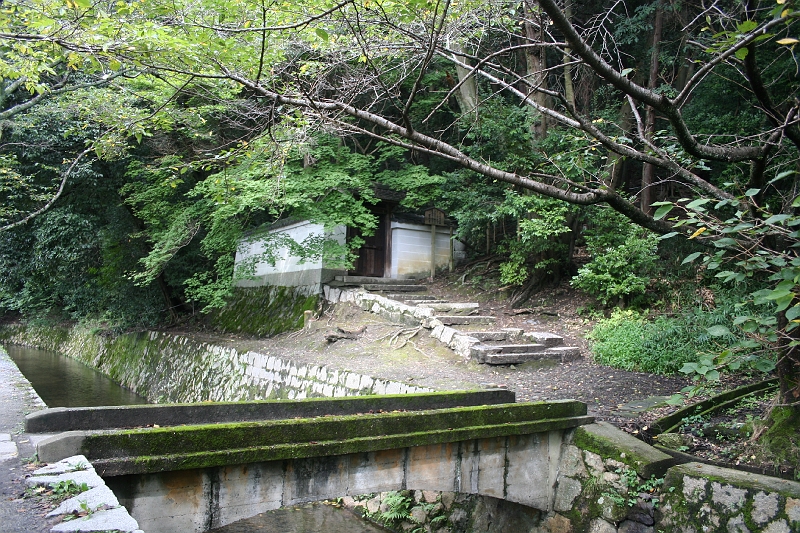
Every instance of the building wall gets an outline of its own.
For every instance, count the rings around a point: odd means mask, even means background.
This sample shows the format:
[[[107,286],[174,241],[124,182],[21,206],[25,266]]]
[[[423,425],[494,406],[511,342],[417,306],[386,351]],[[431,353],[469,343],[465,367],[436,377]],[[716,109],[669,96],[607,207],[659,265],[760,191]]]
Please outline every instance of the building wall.
[[[420,278],[430,276],[431,236],[431,227],[426,225],[405,223],[393,221],[391,225],[392,239],[391,264],[391,277],[399,279]],[[436,268],[446,268],[449,262],[450,250],[450,228],[445,226],[437,226],[436,237]],[[459,257],[463,255],[464,245],[458,241],[454,241],[456,263]]]
[[[266,258],[257,261],[253,278],[238,280],[237,287],[254,287],[268,285],[276,286],[297,287],[308,294],[317,294],[321,292],[321,284],[331,280],[337,275],[341,275],[345,271],[328,268],[323,264],[322,257],[302,262],[300,258],[290,255],[287,247],[280,247],[276,253],[276,260],[273,266]],[[256,237],[249,242],[244,241],[236,255],[237,267],[265,252],[269,241],[279,234],[284,235],[301,244],[306,239],[326,235],[341,244],[345,243],[346,231],[345,226],[339,226],[326,233],[324,226],[306,221],[302,221],[264,232],[261,238]]]
[[[238,281],[236,286],[243,287],[274,286],[297,287],[306,294],[317,294],[321,292],[321,285],[332,280],[335,276],[346,274],[344,270],[330,268],[320,259],[301,262],[299,258],[289,255],[289,250],[283,246],[276,254],[275,264],[271,265],[266,258],[258,260],[253,277]],[[430,226],[405,222],[391,221],[391,278],[400,279],[422,278],[430,276],[431,234]],[[324,226],[306,221],[302,221],[267,231],[248,242],[243,242],[236,257],[237,267],[265,252],[269,240],[280,234],[287,236],[299,243],[308,238],[325,234]],[[450,260],[450,227],[437,226],[436,239],[436,269],[446,268]],[[338,226],[327,235],[343,245],[346,238],[346,226]],[[464,245],[456,240],[453,245],[456,264],[464,255]]]

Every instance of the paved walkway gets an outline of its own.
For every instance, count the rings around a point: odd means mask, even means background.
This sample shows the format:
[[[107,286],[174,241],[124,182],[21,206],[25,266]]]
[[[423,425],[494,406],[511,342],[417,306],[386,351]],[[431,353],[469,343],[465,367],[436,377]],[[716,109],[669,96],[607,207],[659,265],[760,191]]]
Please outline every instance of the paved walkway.
[[[48,509],[42,509],[40,501],[20,498],[25,490],[23,479],[30,470],[28,462],[35,452],[30,436],[23,433],[25,414],[45,408],[44,403],[2,348],[0,346],[0,529],[5,533],[30,533],[49,532],[54,521],[43,518]]]

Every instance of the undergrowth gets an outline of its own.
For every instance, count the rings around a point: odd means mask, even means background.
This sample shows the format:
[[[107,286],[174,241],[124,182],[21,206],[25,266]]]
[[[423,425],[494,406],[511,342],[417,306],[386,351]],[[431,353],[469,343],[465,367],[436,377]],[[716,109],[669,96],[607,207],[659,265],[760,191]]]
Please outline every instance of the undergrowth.
[[[651,316],[648,311],[615,309],[609,318],[600,319],[588,337],[592,342],[592,349],[595,361],[602,364],[628,370],[664,374],[679,372],[685,363],[697,361],[701,355],[719,353],[731,340],[724,339],[725,345],[720,343],[721,339],[709,334],[709,328],[731,323],[735,315],[741,313],[741,305],[735,293],[719,291],[714,305],[701,305],[685,308],[673,315]]]

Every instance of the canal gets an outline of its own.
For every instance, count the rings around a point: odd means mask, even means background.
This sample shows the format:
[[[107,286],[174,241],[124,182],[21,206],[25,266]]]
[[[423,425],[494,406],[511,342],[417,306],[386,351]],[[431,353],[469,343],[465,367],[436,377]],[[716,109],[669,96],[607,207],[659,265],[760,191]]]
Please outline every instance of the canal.
[[[77,361],[55,352],[15,345],[4,345],[5,350],[48,407],[82,407],[143,404],[148,403],[146,399],[120,386],[108,377]],[[348,511],[321,503],[315,503],[267,512],[214,530],[214,533],[377,533],[387,531],[366,522]],[[107,479],[112,489],[114,483]]]

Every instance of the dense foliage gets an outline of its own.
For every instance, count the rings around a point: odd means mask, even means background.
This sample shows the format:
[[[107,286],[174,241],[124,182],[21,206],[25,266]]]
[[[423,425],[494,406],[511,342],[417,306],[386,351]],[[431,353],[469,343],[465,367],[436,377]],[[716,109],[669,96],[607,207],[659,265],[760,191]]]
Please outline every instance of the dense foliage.
[[[647,295],[680,249],[700,268],[686,279],[716,278],[734,285],[759,312],[735,314],[706,332],[719,341],[741,339],[702,369],[732,367],[739,355],[775,347],[783,404],[800,402],[800,284],[796,209],[800,139],[796,46],[798,11],[787,0],[713,4],[636,0],[585,5],[546,0],[514,2],[360,1],[263,2],[259,0],[154,2],[17,0],[3,3],[0,15],[0,182],[4,279],[0,290],[4,310],[98,316],[128,324],[222,305],[235,277],[233,256],[247,229],[291,215],[358,228],[366,236],[375,226],[375,182],[409,191],[402,209],[446,206],[473,253],[500,254],[502,280],[523,298],[538,284],[575,272],[575,250],[585,247],[592,258],[572,281],[608,304],[647,305]],[[347,258],[358,239],[347,250],[319,241],[294,244],[297,253]]]

